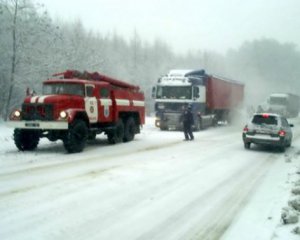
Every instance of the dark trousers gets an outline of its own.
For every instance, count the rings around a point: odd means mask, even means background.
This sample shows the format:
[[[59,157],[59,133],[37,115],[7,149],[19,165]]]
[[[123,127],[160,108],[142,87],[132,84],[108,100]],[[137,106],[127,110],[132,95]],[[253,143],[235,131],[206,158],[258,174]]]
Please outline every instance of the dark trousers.
[[[185,124],[183,125],[184,135],[186,140],[193,140],[194,138],[192,130],[192,126],[189,124]]]

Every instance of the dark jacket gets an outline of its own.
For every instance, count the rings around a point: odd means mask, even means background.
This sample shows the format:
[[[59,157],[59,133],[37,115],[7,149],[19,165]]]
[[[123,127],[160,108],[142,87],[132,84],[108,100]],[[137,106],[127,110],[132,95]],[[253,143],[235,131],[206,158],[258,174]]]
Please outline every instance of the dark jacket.
[[[186,111],[185,109],[182,115],[182,120],[184,125],[190,125],[190,126],[194,124],[193,114],[192,113],[190,109],[186,109]]]

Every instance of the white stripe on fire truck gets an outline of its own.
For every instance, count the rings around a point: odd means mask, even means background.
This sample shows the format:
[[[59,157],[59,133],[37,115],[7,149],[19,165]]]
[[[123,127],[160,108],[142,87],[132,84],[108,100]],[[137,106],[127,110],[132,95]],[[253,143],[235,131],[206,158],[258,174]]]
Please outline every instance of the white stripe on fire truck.
[[[30,102],[31,103],[36,103],[36,101],[38,98],[38,96],[33,96],[35,97],[31,97]]]
[[[133,100],[133,106],[138,106],[142,107],[145,106],[145,102],[143,101]]]
[[[42,96],[38,98],[38,103],[44,103],[44,101],[47,96]]]
[[[110,99],[100,99],[101,106],[108,106],[106,105],[111,106],[112,104],[112,100]]]
[[[130,106],[130,101],[127,99],[116,99],[116,104],[120,106]]]

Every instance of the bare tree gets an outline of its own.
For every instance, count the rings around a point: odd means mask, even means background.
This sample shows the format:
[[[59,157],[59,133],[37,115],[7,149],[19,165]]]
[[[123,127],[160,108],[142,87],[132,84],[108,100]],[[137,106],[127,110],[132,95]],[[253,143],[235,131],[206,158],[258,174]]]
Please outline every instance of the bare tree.
[[[11,1],[6,1],[6,4],[2,5],[5,7],[11,18],[11,29],[12,47],[11,60],[10,75],[8,85],[8,94],[6,98],[6,102],[3,115],[5,119],[7,119],[9,111],[10,104],[15,80],[15,76],[17,61],[17,37],[18,23],[18,19],[19,11],[20,11],[25,7],[24,2],[25,1],[17,0],[9,0]]]

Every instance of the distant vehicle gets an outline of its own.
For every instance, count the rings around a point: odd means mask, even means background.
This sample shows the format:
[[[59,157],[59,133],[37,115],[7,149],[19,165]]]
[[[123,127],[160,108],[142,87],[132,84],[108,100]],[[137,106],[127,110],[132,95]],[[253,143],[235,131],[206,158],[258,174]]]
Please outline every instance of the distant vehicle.
[[[272,113],[276,113],[284,116],[288,118],[291,117],[297,117],[299,113],[300,107],[300,96],[294,94],[288,93],[274,93],[269,96],[269,97],[267,101],[268,103],[268,107],[267,111]]]
[[[255,113],[247,125],[244,127],[242,136],[245,148],[250,149],[251,144],[265,145],[274,146],[278,148],[283,152],[285,151],[286,147],[290,147],[292,143],[293,134],[292,133],[291,127],[293,127],[293,124],[289,124],[286,118],[280,115],[271,113]]]
[[[43,94],[39,96],[30,94],[25,98],[21,108],[12,112],[10,119],[9,124],[15,128],[14,133],[14,138],[15,144],[19,150],[34,150],[38,145],[40,138],[45,137],[51,141],[62,140],[65,148],[70,153],[81,152],[84,148],[87,139],[91,139],[95,138],[97,134],[103,133],[107,135],[108,141],[110,143],[128,142],[134,139],[135,134],[140,133],[140,126],[145,123],[145,116],[144,95],[139,87],[104,75],[97,72],[82,72],[75,70],[67,70],[67,71],[53,75],[53,78],[43,82]]]
[[[180,119],[184,106],[188,104],[192,105],[192,111],[194,118],[194,130],[199,130],[218,123],[219,122],[230,121],[230,114],[232,110],[238,107],[242,104],[244,95],[244,84],[233,80],[213,75],[206,74],[205,70],[180,70],[171,70],[166,76],[159,78],[155,87],[153,87],[152,96],[155,100],[156,126],[163,130],[178,130],[182,128],[182,125]]]

